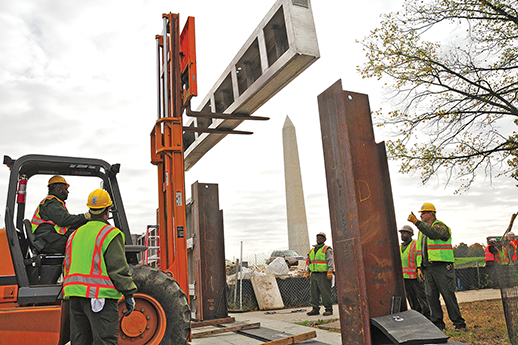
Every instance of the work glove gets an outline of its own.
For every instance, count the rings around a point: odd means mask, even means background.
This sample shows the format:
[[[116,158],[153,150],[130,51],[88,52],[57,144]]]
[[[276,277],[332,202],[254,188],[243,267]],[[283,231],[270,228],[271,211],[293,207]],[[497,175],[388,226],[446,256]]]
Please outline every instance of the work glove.
[[[333,273],[332,271],[328,271],[327,274],[327,278],[328,280],[332,280],[333,278]]]
[[[127,312],[123,315],[127,317],[128,316],[134,311],[135,305],[135,301],[133,297],[127,298],[125,296],[125,303],[127,310]]]
[[[89,211],[85,213],[84,216],[86,220],[90,220],[91,218],[91,214]]]
[[[410,215],[409,215],[407,220],[411,222],[415,225],[416,224],[418,220],[416,216],[412,213],[414,212],[411,212]]]
[[[417,268],[417,270],[418,280],[422,282],[423,280],[424,282],[424,275],[421,268]]]
[[[305,272],[304,277],[308,280],[310,280],[310,272]]]

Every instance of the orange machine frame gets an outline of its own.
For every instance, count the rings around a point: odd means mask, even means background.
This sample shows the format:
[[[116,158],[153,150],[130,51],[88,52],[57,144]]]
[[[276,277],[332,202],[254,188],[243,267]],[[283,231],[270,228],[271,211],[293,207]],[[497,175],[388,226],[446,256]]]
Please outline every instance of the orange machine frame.
[[[164,26],[163,35],[156,36],[158,57],[158,118],[151,134],[151,163],[158,167],[159,202],[158,219],[160,242],[160,269],[171,272],[189,300],[189,290],[186,234],[184,154],[183,147],[183,128],[182,115],[186,104],[196,92],[196,78],[194,38],[194,18],[189,17],[183,35],[183,39],[185,52],[180,53],[181,49],[179,29],[179,14],[163,14]],[[182,66],[189,75],[189,79],[194,81],[184,93],[182,85]]]

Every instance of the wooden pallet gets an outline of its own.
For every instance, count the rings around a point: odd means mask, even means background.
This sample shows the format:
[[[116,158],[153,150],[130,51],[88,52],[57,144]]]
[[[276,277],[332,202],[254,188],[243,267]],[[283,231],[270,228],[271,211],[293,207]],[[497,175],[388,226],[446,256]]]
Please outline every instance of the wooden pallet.
[[[205,328],[202,330],[197,330],[192,332],[192,339],[207,337],[222,333],[235,332],[244,336],[254,338],[265,342],[261,345],[284,345],[293,344],[310,339],[316,338],[316,331],[312,331],[295,335],[283,333],[267,328],[261,328],[260,323],[244,323],[240,322],[236,324],[234,317],[230,317],[226,318],[196,322],[191,322],[191,328],[194,329]]]

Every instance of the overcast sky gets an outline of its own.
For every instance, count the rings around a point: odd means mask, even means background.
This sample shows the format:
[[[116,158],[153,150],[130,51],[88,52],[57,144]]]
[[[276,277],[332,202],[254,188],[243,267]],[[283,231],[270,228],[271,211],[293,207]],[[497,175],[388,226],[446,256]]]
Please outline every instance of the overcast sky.
[[[150,133],[156,119],[156,68],[155,35],[161,33],[163,13],[179,13],[182,25],[188,16],[195,16],[199,97],[193,101],[195,109],[274,3],[274,0],[250,1],[246,0],[134,1],[95,0],[83,2],[61,0],[15,1],[0,0],[0,111],[1,123],[0,154],[17,158],[26,154],[46,154],[91,157],[122,164],[119,180],[132,233],[143,233],[147,224],[154,224],[157,205],[156,167],[150,164]],[[257,111],[254,115],[271,117],[270,121],[244,123],[237,129],[253,131],[253,136],[228,136],[198,162],[186,175],[186,190],[190,196],[190,185],[195,181],[219,184],[220,206],[223,210],[227,259],[239,255],[239,243],[244,240],[244,255],[287,246],[286,218],[282,142],[282,126],[288,114],[296,127],[311,244],[320,230],[330,234],[328,206],[317,96],[340,78],[345,90],[369,94],[371,110],[390,107],[383,97],[382,81],[362,80],[355,68],[365,60],[360,44],[356,43],[378,25],[380,13],[400,9],[401,1],[371,0],[348,2],[341,0],[326,0],[312,2],[321,58]],[[407,223],[406,218],[410,211],[417,212],[422,202],[433,202],[438,210],[438,217],[452,228],[454,244],[484,242],[486,236],[504,233],[513,212],[517,211],[516,182],[500,177],[491,184],[482,173],[470,191],[460,196],[453,194],[454,188],[445,188],[440,179],[423,188],[417,176],[399,175],[397,162],[390,162],[390,170],[398,228]],[[86,185],[72,178],[68,206],[70,213],[85,213],[87,195],[97,185]],[[30,183],[28,191],[29,213],[46,194],[46,178]],[[0,171],[0,193],[5,193],[9,170],[4,166]],[[0,198],[2,224],[6,196]],[[376,131],[377,142],[388,138]]]

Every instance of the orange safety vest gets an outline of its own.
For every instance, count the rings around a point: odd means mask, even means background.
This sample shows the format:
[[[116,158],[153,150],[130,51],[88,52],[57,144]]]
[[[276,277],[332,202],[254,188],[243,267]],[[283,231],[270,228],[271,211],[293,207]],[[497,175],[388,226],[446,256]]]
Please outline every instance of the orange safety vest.
[[[509,264],[509,260],[507,250],[504,246],[500,251],[496,246],[495,249],[497,249],[498,253],[497,255],[492,254],[489,250],[489,244],[485,249],[485,261],[488,262],[495,261],[499,264],[502,265],[507,265]]]
[[[32,233],[34,233],[38,226],[45,223],[53,225],[55,230],[58,234],[63,235],[68,231],[69,227],[62,227],[51,221],[47,221],[42,219],[39,213],[41,205],[45,203],[45,201],[49,200],[53,198],[54,198],[61,202],[66,211],[66,208],[65,203],[61,200],[55,196],[51,195],[50,195],[41,201],[36,210],[31,221],[31,225]]]
[[[518,240],[514,239],[516,240],[511,241],[510,244],[513,248],[514,249],[514,253],[512,259],[513,262],[518,260],[517,250],[518,248]]]

